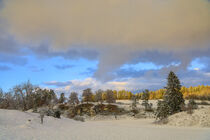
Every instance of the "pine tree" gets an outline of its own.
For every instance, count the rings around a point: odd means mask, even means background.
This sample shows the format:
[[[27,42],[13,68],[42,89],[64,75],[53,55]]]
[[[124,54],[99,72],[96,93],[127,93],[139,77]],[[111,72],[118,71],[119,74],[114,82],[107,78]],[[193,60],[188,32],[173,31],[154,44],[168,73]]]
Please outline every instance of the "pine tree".
[[[184,99],[182,94],[181,91],[181,86],[180,82],[178,78],[175,74],[175,73],[171,71],[168,76],[167,81],[168,81],[167,83],[166,92],[164,96],[164,100],[167,105],[168,105],[169,109],[169,115],[173,114],[177,112],[180,112],[181,111],[181,107],[184,103]]]
[[[174,113],[182,111],[182,106],[184,105],[184,101],[183,96],[181,92],[181,86],[180,82],[178,78],[175,74],[175,73],[171,71],[168,76],[167,81],[166,92],[164,96],[163,101],[159,101],[157,106],[156,117],[157,118],[161,120],[168,117],[170,115],[174,114]]]
[[[152,104],[149,104],[148,100],[149,100],[150,93],[148,89],[144,90],[146,91],[143,91],[141,98],[143,100],[142,104],[145,108],[145,111],[151,111],[152,109]]]

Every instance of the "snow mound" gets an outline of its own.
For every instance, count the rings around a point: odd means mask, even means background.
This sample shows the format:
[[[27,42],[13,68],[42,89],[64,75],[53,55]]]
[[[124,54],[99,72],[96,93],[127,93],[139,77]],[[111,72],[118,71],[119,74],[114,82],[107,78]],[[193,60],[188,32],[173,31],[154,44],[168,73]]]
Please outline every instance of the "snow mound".
[[[168,118],[168,125],[179,126],[188,126],[205,127],[210,127],[210,107],[205,107],[207,108],[202,108],[200,109],[194,110],[193,114],[187,114],[187,112],[183,112],[177,113],[173,115]]]

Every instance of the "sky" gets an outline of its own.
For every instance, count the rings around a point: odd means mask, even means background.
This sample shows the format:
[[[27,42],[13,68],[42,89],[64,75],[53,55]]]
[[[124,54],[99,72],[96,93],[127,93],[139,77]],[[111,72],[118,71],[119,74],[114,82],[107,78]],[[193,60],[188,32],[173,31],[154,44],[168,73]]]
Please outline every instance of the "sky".
[[[14,86],[29,80],[34,84],[44,88],[51,88],[60,93],[61,92],[69,93],[73,91],[80,92],[86,88],[99,89],[108,89],[138,91],[145,89],[155,90],[164,87],[166,83],[166,79],[169,71],[174,71],[178,76],[183,86],[210,85],[210,1],[206,0],[99,0],[31,0],[0,0],[0,86],[4,91],[8,91]]]

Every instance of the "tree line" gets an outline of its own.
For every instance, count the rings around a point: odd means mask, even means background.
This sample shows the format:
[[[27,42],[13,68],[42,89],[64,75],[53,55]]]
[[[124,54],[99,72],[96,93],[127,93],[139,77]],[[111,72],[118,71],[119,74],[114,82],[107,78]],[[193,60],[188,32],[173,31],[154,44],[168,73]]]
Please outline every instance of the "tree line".
[[[161,89],[154,91],[145,90],[145,91],[140,93],[135,94],[129,91],[123,90],[102,90],[100,89],[94,92],[89,88],[85,89],[82,94],[82,99],[79,100],[78,95],[79,94],[75,92],[71,92],[69,97],[67,98],[66,98],[64,93],[61,93],[59,99],[53,89],[43,89],[37,86],[32,85],[29,80],[28,82],[14,86],[9,92],[3,92],[1,88],[0,91],[0,108],[15,109],[20,109],[25,110],[33,108],[37,108],[44,105],[52,105],[58,103],[62,103],[67,102],[71,104],[77,104],[81,101],[82,102],[98,102],[102,103],[105,102],[109,103],[113,103],[117,100],[131,100],[135,97],[137,99],[143,99],[145,94],[143,93],[146,91],[147,92],[148,100],[157,99],[163,99],[167,91],[167,89]],[[184,99],[191,99],[210,100],[210,86],[206,85],[208,86],[201,85],[201,86],[192,87],[192,86],[188,88],[184,86],[180,87],[180,92],[182,95]]]

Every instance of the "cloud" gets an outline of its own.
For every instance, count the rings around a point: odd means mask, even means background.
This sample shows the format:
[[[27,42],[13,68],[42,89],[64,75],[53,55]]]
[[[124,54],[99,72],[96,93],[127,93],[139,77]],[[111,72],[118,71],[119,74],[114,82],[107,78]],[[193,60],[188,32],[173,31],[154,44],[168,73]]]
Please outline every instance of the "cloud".
[[[3,65],[0,65],[0,71],[6,71],[11,70],[11,68],[7,66]]]
[[[55,65],[54,67],[58,69],[63,70],[67,69],[72,68],[75,66],[73,65]]]
[[[45,70],[42,68],[40,68],[36,66],[31,66],[29,67],[32,72],[41,72]]]
[[[192,0],[160,1],[155,1],[151,0],[145,1],[141,0],[137,1],[123,0],[107,1],[89,0],[91,1],[81,0],[77,1],[71,0],[61,0],[60,2],[48,0],[44,2],[41,0],[18,0],[10,1],[4,0],[4,7],[2,10],[2,16],[9,24],[9,31],[13,34],[20,40],[24,42],[28,42],[39,43],[39,41],[48,40],[52,43],[54,47],[68,47],[69,45],[86,44],[118,45],[138,47],[138,45],[146,46],[152,48],[158,48],[162,45],[162,49],[168,46],[175,46],[182,50],[183,46],[188,47],[198,43],[205,43],[209,37],[209,9],[210,5],[208,1],[202,0]],[[174,50],[174,47],[169,48]]]
[[[75,91],[81,94],[83,90],[87,88],[91,88],[94,92],[95,91],[99,89],[106,90],[106,89],[119,90],[123,90],[123,89],[134,92],[145,90],[143,89],[155,90],[166,87],[167,78],[167,74],[163,75],[159,75],[159,70],[156,70],[152,71],[148,71],[144,74],[138,77],[136,75],[135,77],[121,78],[120,79],[107,82],[102,82],[99,80],[90,77],[83,80],[71,80],[66,82],[62,82],[52,81],[50,85],[53,85],[57,87],[53,88],[58,92],[62,92],[69,93],[73,91]],[[210,78],[209,80],[210,75],[209,73],[201,71],[196,71],[192,70],[192,71],[179,72],[175,74],[177,74],[180,80],[182,85],[187,87],[192,86],[197,86],[202,84],[206,85],[210,84]]]
[[[71,81],[63,82],[51,81],[49,82],[45,82],[44,85],[53,86],[62,87],[67,86],[73,83]]]
[[[28,61],[27,58],[20,56],[16,55],[18,56],[14,55],[7,55],[0,53],[0,62],[3,63],[8,63],[22,66],[28,63],[26,62]]]
[[[176,69],[185,69],[194,57],[191,52],[196,52],[201,51],[195,55],[200,57],[204,52],[209,52],[210,20],[210,3],[206,0],[167,0],[169,1],[151,0],[100,0],[62,0],[58,2],[54,0],[25,0],[12,0],[14,1],[3,0],[3,5],[0,11],[0,21],[4,21],[0,27],[5,28],[7,33],[15,38],[18,43],[25,44],[30,44],[31,49],[37,52],[38,56],[41,53],[48,54],[47,56],[61,55],[68,59],[74,56],[74,58],[83,57],[94,59],[99,59],[98,68],[94,75],[98,79],[105,81],[112,80],[115,76],[111,73],[116,70],[125,63],[133,63],[139,61],[153,61],[159,63],[172,63],[168,60],[178,61],[182,64]],[[144,57],[138,57],[145,52],[154,52],[155,50],[161,54],[165,54],[165,57],[158,58],[150,53],[144,54],[151,54]],[[46,42],[48,47],[45,51],[40,45]]]
[[[159,79],[158,79],[154,77],[153,79],[145,80],[144,77],[137,78],[133,78],[125,79],[120,81],[116,81],[102,82],[96,79],[90,77],[83,80],[73,80],[65,82],[56,82],[58,81],[47,82],[45,83],[49,83],[46,85],[52,85],[56,86],[55,90],[58,92],[63,92],[70,93],[71,91],[75,91],[79,93],[82,93],[83,90],[87,88],[91,88],[94,91],[100,89],[104,90],[109,89],[117,90],[121,90],[125,89],[126,90],[135,91],[148,88],[151,89],[159,88],[162,84]]]

